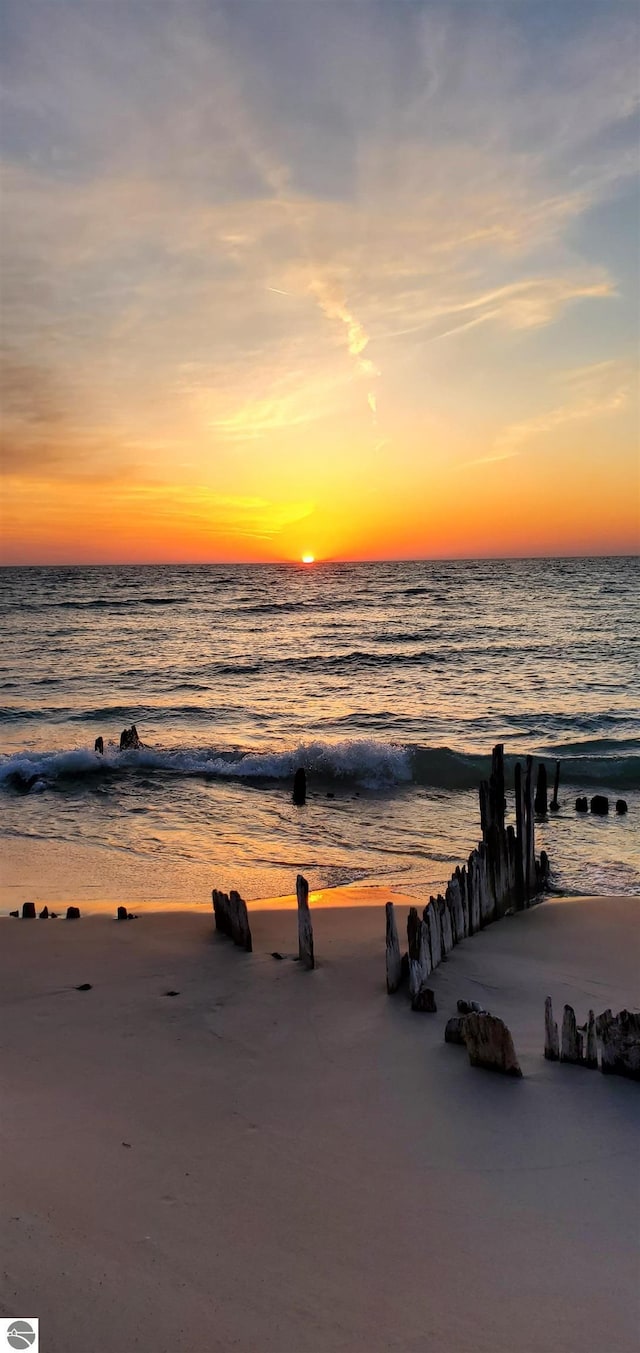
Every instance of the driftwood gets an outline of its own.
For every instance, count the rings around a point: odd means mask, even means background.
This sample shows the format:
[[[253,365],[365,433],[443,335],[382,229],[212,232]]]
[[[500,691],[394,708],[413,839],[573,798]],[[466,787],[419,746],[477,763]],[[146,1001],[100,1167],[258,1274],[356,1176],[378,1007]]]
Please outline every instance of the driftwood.
[[[296,881],[296,891],[298,907],[298,925],[299,959],[302,965],[309,970],[315,967],[314,952],[313,931],[308,901],[309,889],[308,882],[302,875],[298,875]]]
[[[547,1060],[559,1060],[559,1044],[558,1027],[557,1023],[553,1018],[552,1002],[551,997],[547,997],[545,1001],[545,1036],[544,1055]]]
[[[252,952],[252,939],[246,903],[237,892],[232,890],[229,895],[214,888],[212,892],[212,900],[215,920],[216,930],[228,936],[239,947],[243,948],[247,952]]]
[[[392,994],[398,990],[402,980],[402,963],[393,902],[387,902],[385,906],[386,924],[386,977],[387,993]]]
[[[522,1073],[515,1051],[511,1034],[507,1027],[501,1019],[488,1013],[472,1013],[462,1017],[463,1025],[463,1035],[471,1064],[515,1077],[521,1077]]]

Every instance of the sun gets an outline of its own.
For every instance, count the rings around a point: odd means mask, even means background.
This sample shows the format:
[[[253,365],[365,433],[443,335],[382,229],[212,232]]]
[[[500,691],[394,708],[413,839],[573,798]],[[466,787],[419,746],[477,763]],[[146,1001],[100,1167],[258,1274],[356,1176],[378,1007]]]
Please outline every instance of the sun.
[[[310,554],[304,554],[302,557],[301,562],[306,565],[314,564],[315,560],[314,555]]]

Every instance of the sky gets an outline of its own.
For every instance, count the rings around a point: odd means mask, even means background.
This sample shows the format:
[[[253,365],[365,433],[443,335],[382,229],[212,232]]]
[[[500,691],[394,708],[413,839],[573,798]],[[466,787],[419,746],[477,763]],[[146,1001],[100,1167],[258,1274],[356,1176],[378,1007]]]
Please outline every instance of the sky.
[[[640,506],[638,383],[639,314],[638,85],[640,10],[627,0],[509,0],[424,0],[178,0],[3,0],[0,16],[2,462],[0,561],[7,563],[263,560],[455,557],[636,552]]]

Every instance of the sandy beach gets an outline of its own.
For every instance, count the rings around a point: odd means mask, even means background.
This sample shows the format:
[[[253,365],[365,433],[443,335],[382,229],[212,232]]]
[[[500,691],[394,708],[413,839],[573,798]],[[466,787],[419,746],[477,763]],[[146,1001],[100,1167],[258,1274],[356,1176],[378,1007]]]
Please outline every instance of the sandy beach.
[[[38,1314],[42,1348],[51,1353],[114,1353],[124,1347],[166,1353],[201,1348],[242,1353],[419,1353],[633,1353],[638,1336],[637,1257],[640,1211],[637,1169],[638,1086],[625,1080],[543,1061],[543,1004],[551,993],[557,1015],[568,1000],[582,1020],[589,1009],[637,1007],[640,898],[618,897],[551,901],[498,923],[460,945],[432,977],[439,1013],[414,1015],[404,995],[385,995],[383,906],[345,906],[314,908],[317,970],[308,974],[286,956],[296,952],[296,919],[287,908],[252,908],[254,954],[246,955],[215,934],[210,912],[147,914],[124,926],[105,916],[85,916],[79,923],[1,920],[3,1087],[2,1131],[4,1245],[2,1315]],[[459,996],[479,1000],[507,1020],[525,1077],[515,1082],[470,1067],[465,1050],[443,1044],[443,1027]]]

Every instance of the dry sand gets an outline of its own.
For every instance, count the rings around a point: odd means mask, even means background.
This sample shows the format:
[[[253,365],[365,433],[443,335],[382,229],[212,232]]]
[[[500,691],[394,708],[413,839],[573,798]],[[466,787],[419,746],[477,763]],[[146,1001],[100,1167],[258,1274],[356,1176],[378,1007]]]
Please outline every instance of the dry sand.
[[[76,923],[2,920],[2,1315],[39,1315],[42,1353],[191,1353],[334,1353],[638,1353],[638,1085],[542,1060],[544,997],[552,994],[557,1015],[567,999],[583,1019],[589,1009],[636,1007],[640,928],[640,898],[558,900],[504,921],[463,943],[433,977],[438,1015],[412,1015],[404,995],[388,998],[384,988],[384,914],[380,906],[316,910],[314,920],[319,967],[313,974],[269,954],[295,950],[295,916],[286,910],[254,911],[254,954],[248,957],[214,934],[211,914],[159,913],[125,925],[97,916]],[[519,1082],[470,1068],[465,1050],[443,1044],[443,1024],[461,995],[480,1000],[509,1023],[525,1075]]]

